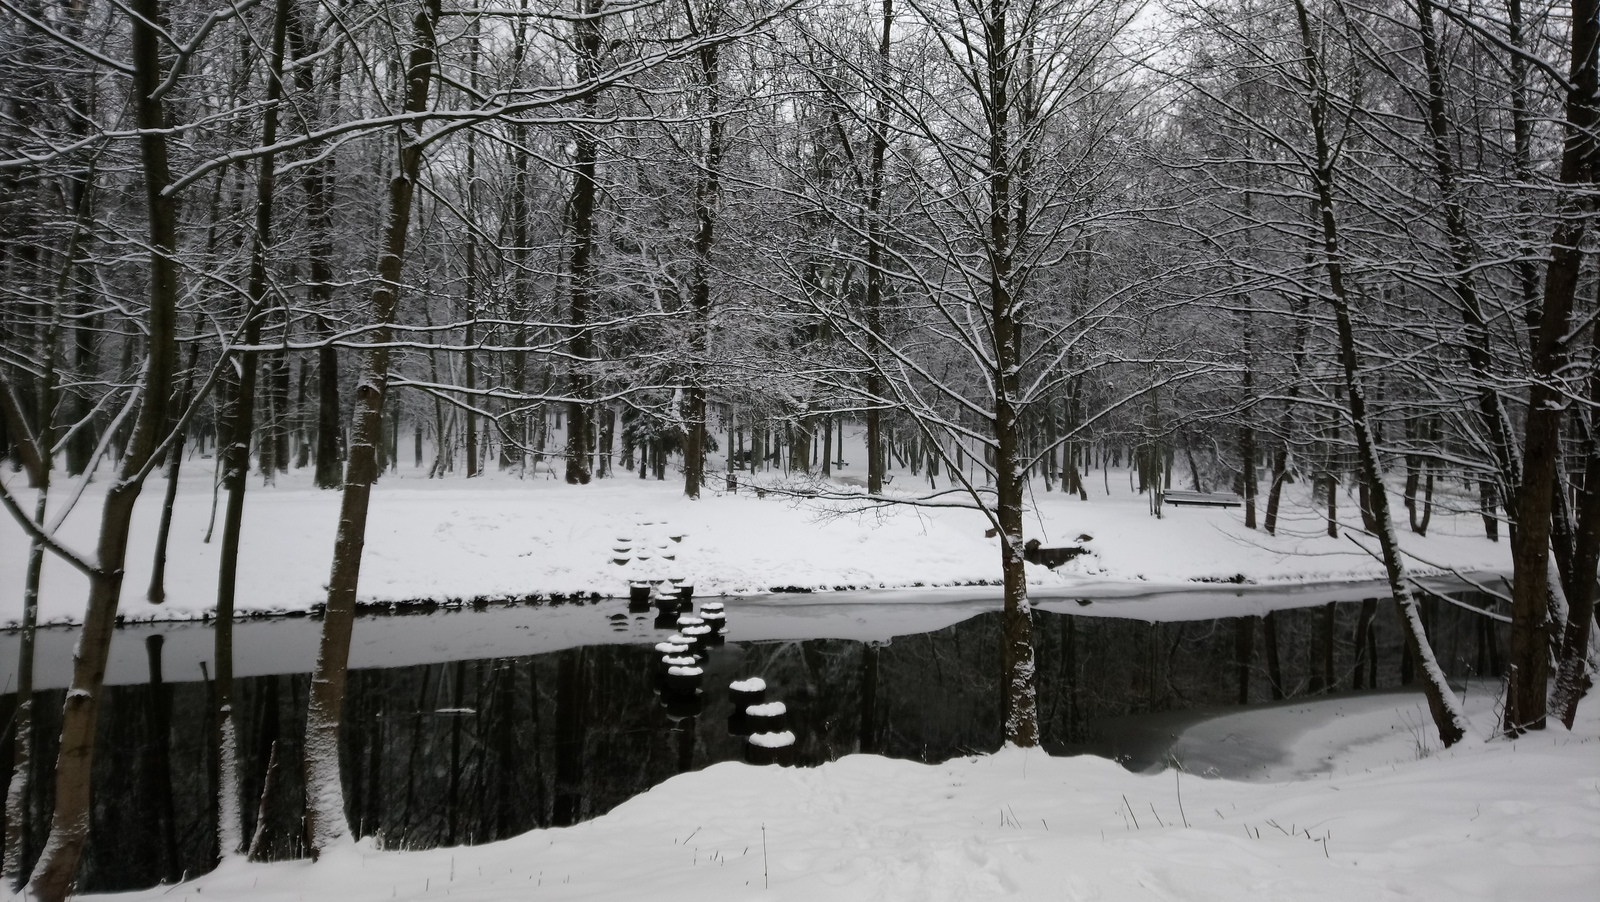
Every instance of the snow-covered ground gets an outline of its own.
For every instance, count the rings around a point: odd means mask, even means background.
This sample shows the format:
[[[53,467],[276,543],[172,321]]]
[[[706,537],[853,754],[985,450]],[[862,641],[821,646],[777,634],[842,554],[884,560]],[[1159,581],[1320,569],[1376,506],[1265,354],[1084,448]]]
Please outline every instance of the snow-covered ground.
[[[857,754],[811,770],[726,763],[674,778],[593,821],[485,845],[403,853],[377,850],[370,842],[334,851],[318,863],[232,864],[194,881],[117,897],[168,902],[366,902],[370,900],[641,899],[746,900],[965,900],[985,898],[1116,900],[1593,900],[1600,876],[1600,719],[1588,704],[1576,732],[1555,728],[1518,741],[1486,740],[1496,714],[1490,693],[1468,695],[1476,733],[1455,749],[1438,751],[1419,695],[1389,693],[1295,703],[1289,718],[1278,708],[1253,709],[1194,724],[1178,737],[1174,752],[1190,771],[1138,775],[1096,756],[1057,758],[1017,749],[930,766]],[[1248,782],[1197,776],[1232,744],[1246,744],[1277,762]]]
[[[391,899],[696,899],[960,900],[1008,895],[1028,899],[1593,899],[1600,871],[1600,715],[1588,704],[1578,728],[1491,742],[1495,687],[1472,685],[1465,698],[1477,732],[1457,749],[1438,751],[1420,696],[1397,691],[1150,719],[1143,755],[1181,763],[1184,772],[1133,773],[1101,757],[1058,758],[1017,749],[930,766],[857,754],[812,770],[723,763],[672,779],[593,821],[477,847],[396,853],[365,842],[333,851],[318,863],[229,864],[204,878],[127,895],[132,899],[339,902]],[[685,501],[679,483],[621,477],[578,488],[544,476],[432,480],[405,466],[376,488],[360,591],[366,601],[624,593],[629,578],[682,576],[702,594],[744,594],[729,608],[732,639],[838,635],[874,639],[937,628],[997,605],[998,551],[976,511],[872,509],[749,490]],[[1352,592],[1305,584],[1377,578],[1380,565],[1349,538],[1327,539],[1319,512],[1291,491],[1278,537],[1244,529],[1239,510],[1171,509],[1157,521],[1121,471],[1093,474],[1089,501],[1035,490],[1027,530],[1048,545],[1082,543],[1092,552],[1057,571],[1030,569],[1036,599],[1078,614],[1170,619],[1256,613]],[[468,656],[533,653],[573,644],[648,641],[648,624],[610,622],[622,601],[363,620],[352,654],[358,667],[418,663]],[[303,610],[323,600],[338,500],[297,473],[249,490],[238,606],[256,612]],[[210,461],[193,461],[181,484],[168,561],[167,604],[145,602],[161,486],[148,486],[137,514],[121,611],[132,620],[195,619],[214,605],[217,544],[203,542],[212,503]],[[1509,570],[1507,548],[1482,539],[1478,517],[1438,510],[1427,539],[1401,530],[1418,572]],[[240,675],[305,670],[319,625],[311,620],[246,623],[238,639]],[[211,637],[199,624],[165,623],[119,631],[108,678],[141,679],[140,632],[161,631],[170,661],[208,658]],[[0,519],[0,623],[18,618],[26,544],[15,524]],[[47,623],[79,619],[85,584],[55,560],[46,569],[42,607]],[[92,485],[60,535],[75,548],[91,549],[102,487]],[[42,683],[60,680],[72,635],[50,633],[40,654]],[[1261,586],[1200,585],[1237,576]],[[904,492],[914,477],[899,472],[893,487]],[[776,587],[819,592],[763,596]],[[1340,501],[1347,527],[1357,507]]]
[[[772,493],[756,498],[747,472],[737,495],[723,492],[720,472],[699,502],[683,499],[680,475],[661,482],[627,473],[586,486],[568,486],[543,471],[527,480],[494,471],[470,482],[458,476],[433,481],[406,462],[374,489],[359,595],[365,601],[441,600],[583,593],[623,596],[630,576],[683,576],[703,595],[746,594],[789,588],[824,590],[993,584],[999,579],[998,540],[984,537],[989,523],[975,510],[894,507],[864,511],[859,503],[809,500]],[[1149,516],[1146,498],[1131,491],[1127,471],[1090,472],[1088,502],[1035,485],[1025,529],[1047,545],[1083,543],[1092,553],[1055,571],[1033,566],[1029,580],[1045,594],[1128,592],[1239,577],[1258,582],[1308,582],[1374,578],[1383,572],[1375,559],[1348,538],[1328,539],[1320,514],[1291,486],[1277,537],[1244,528],[1240,510],[1167,508],[1163,520]],[[254,476],[247,497],[236,606],[243,612],[301,611],[325,599],[339,494],[313,488],[304,469],[263,487]],[[203,542],[213,511],[212,460],[192,460],[182,476],[170,542],[165,605],[146,602],[163,484],[150,482],[136,512],[120,611],[130,620],[194,618],[215,607],[218,541]],[[1400,529],[1418,572],[1510,570],[1508,548],[1483,539],[1480,518],[1437,510],[1426,539]],[[26,538],[10,517],[0,517],[0,625],[19,619]],[[43,582],[41,617],[46,624],[80,620],[87,581],[60,561],[48,560]],[[89,486],[59,534],[71,548],[93,550],[104,480]],[[907,493],[927,482],[901,470],[890,489]],[[1346,526],[1360,523],[1352,498],[1340,504]],[[776,484],[783,474],[762,472],[753,480]],[[27,498],[20,479],[10,474],[6,483]],[[832,481],[837,490],[860,480],[854,475]]]

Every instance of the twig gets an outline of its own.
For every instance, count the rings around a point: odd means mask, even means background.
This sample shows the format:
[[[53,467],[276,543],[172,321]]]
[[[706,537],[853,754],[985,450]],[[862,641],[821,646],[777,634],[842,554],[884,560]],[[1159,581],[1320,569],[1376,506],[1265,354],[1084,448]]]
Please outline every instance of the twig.
[[[1190,824],[1187,820],[1181,797],[1181,766],[1178,766],[1176,759],[1173,759],[1177,802],[1185,828],[1189,828]]]
[[[99,568],[87,558],[57,541],[53,534],[39,526],[25,513],[4,484],[0,481],[0,502],[29,536],[31,541],[36,541],[73,567],[86,575],[92,580],[100,578],[103,574]]]
[[[1140,829],[1136,817],[1133,813],[1131,808],[1131,804],[1129,804],[1125,794],[1122,794],[1122,798],[1124,802],[1129,814],[1133,821],[1135,829]]]
[[[1418,578],[1407,574],[1405,578],[1416,589],[1430,596],[1500,622],[1511,623],[1511,618],[1447,596],[1422,584]],[[1361,550],[1376,560],[1382,561],[1381,557],[1359,542],[1347,532],[1346,537]],[[1460,577],[1476,586],[1471,580]],[[1487,594],[1496,595],[1494,593],[1483,590]]]

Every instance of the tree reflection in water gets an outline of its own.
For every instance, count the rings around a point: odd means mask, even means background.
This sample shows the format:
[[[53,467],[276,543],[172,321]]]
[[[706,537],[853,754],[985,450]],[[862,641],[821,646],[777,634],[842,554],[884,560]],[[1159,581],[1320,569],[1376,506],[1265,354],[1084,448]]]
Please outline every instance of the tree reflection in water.
[[[659,695],[654,645],[596,645],[530,656],[354,671],[346,707],[343,764],[351,825],[391,849],[479,843],[595,817],[675,774],[743,757],[744,737],[730,731],[729,682],[755,674],[766,678],[768,699],[786,702],[796,764],[814,765],[860,751],[930,762],[997,748],[1002,739],[998,615],[982,615],[945,629],[874,643],[835,639],[726,643],[710,654],[699,704],[670,711]],[[1036,612],[1036,630],[1042,745],[1052,753],[1116,749],[1108,719],[1126,715],[1262,702],[1320,691],[1399,687],[1412,671],[1392,608],[1354,602],[1279,611],[1273,616],[1158,623]],[[151,682],[109,687],[100,717],[92,832],[79,890],[106,891],[144,887],[210,868],[216,848],[208,683],[161,681],[159,642],[151,642]],[[259,833],[260,857],[279,860],[303,854],[301,748],[309,674],[241,678],[237,684],[246,837]],[[1426,604],[1429,634],[1449,677],[1498,676],[1505,637],[1499,624],[1451,605]],[[27,852],[30,864],[45,837],[53,787],[48,768],[57,753],[61,692],[40,694]],[[261,798],[275,743],[277,761],[265,799]],[[0,718],[16,703],[6,695]],[[0,763],[9,767],[9,739]]]

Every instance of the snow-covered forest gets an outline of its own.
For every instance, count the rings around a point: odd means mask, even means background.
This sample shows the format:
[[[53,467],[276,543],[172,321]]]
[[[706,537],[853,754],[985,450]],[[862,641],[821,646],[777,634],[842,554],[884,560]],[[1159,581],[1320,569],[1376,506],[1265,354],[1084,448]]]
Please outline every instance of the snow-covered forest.
[[[1600,4],[1453,0],[573,0],[0,0],[0,601],[12,701],[3,879],[45,902],[71,895],[103,829],[97,734],[125,623],[200,618],[210,623],[203,709],[208,835],[233,893],[263,839],[278,743],[257,757],[260,721],[235,715],[235,658],[276,654],[233,636],[245,615],[313,614],[316,650],[307,679],[294,702],[302,826],[289,851],[341,861],[367,838],[349,744],[369,674],[351,664],[358,609],[613,598],[672,591],[734,599],[768,592],[990,587],[994,737],[1026,750],[1062,737],[1050,673],[1088,673],[1041,633],[1039,606],[1191,584],[1369,581],[1384,603],[1384,640],[1364,607],[1339,670],[1335,620],[1278,623],[1289,600],[1202,607],[1206,617],[1237,618],[1237,701],[1376,689],[1383,641],[1419,698],[1416,749],[1493,744],[1452,767],[1496,787],[1506,749],[1527,745],[1587,788],[1544,785],[1593,852],[1600,830],[1592,767],[1550,745],[1554,732],[1591,744],[1600,725],[1580,704],[1593,681],[1600,538]],[[880,874],[886,896],[970,898],[995,887],[919,863],[932,895]],[[1279,639],[1320,661],[1294,689],[1280,671]],[[608,843],[653,830],[664,809],[609,823]],[[857,656],[896,634],[862,614]],[[543,622],[576,646],[608,641],[558,619]],[[441,852],[407,863],[429,894]],[[1003,788],[1026,753],[1006,750],[992,765]],[[1204,806],[1224,821],[1226,786],[1206,785]],[[1411,783],[1355,792],[1434,799]],[[521,850],[480,859],[517,876]],[[1115,779],[1097,770],[1084,778],[1110,799]]]

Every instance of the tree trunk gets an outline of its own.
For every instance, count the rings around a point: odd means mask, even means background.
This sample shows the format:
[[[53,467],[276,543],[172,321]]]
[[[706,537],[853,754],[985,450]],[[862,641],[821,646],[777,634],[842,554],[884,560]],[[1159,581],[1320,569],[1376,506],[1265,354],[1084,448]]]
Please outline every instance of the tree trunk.
[[[476,365],[472,348],[476,341],[476,321],[479,309],[477,242],[478,193],[476,131],[468,130],[465,135],[466,149],[466,215],[472,218],[472,227],[468,229],[465,238],[465,298],[468,321],[464,329],[462,363],[466,404],[463,434],[466,460],[465,475],[469,480],[479,474],[477,422]],[[481,34],[481,19],[475,16],[471,21],[469,60],[471,94],[477,96],[479,89]]]
[[[1532,377],[1526,417],[1522,480],[1515,503],[1517,513],[1512,545],[1514,574],[1510,660],[1503,728],[1512,736],[1545,726],[1548,685],[1548,629],[1549,557],[1556,493],[1566,488],[1557,485],[1561,419],[1566,402],[1554,382],[1568,355],[1565,347],[1582,263],[1582,250],[1594,201],[1583,191],[1596,183],[1600,153],[1593,135],[1600,118],[1597,102],[1597,50],[1600,34],[1596,0],[1572,0],[1571,82],[1566,104],[1565,140],[1559,181],[1570,191],[1561,204],[1561,217],[1552,235],[1542,305],[1531,357]]]
[[[573,233],[570,255],[570,303],[567,348],[570,355],[568,381],[570,400],[567,405],[568,427],[564,479],[569,484],[587,484],[591,481],[590,452],[594,443],[589,412],[592,378],[585,368],[594,351],[587,327],[594,293],[595,206],[598,193],[596,178],[599,142],[594,130],[598,99],[592,91],[583,100],[586,123],[576,126],[573,191],[569,209]],[[603,44],[600,15],[605,0],[577,0],[578,15],[573,24],[578,83],[588,83],[597,76]]]
[[[1578,703],[1591,687],[1592,675],[1588,673],[1589,641],[1592,625],[1596,618],[1597,572],[1600,568],[1600,324],[1592,324],[1591,370],[1588,384],[1589,416],[1583,483],[1577,504],[1577,519],[1573,550],[1572,589],[1568,594],[1568,615],[1563,632],[1556,683],[1551,699],[1551,706],[1562,723],[1570,730],[1573,726]]]
[[[1251,419],[1255,407],[1254,370],[1255,319],[1250,310],[1251,296],[1247,293],[1244,299],[1246,307],[1243,340],[1244,370],[1242,378],[1242,389],[1244,404],[1239,434],[1239,445],[1242,469],[1242,495],[1246,528],[1257,529],[1257,502],[1258,480],[1256,469],[1256,438]],[[1245,208],[1248,213],[1250,207],[1250,195],[1246,191]]]
[[[1283,487],[1288,477],[1287,469],[1289,457],[1288,444],[1292,437],[1295,420],[1294,405],[1301,391],[1301,377],[1310,334],[1310,320],[1306,315],[1310,302],[1309,295],[1296,292],[1292,304],[1294,326],[1292,366],[1282,421],[1283,443],[1279,445],[1274,455],[1272,477],[1263,525],[1265,532],[1275,535]],[[1309,247],[1307,253],[1308,262],[1315,260]]]
[[[1002,655],[1006,741],[1022,747],[1036,746],[1039,738],[1031,610],[1025,578],[1023,525],[1024,475],[1020,469],[1019,397],[1022,330],[1014,291],[1013,258],[1025,232],[1013,233],[1013,186],[1009,139],[1012,78],[1009,64],[1020,63],[1020,53],[1009,33],[1005,0],[990,0],[988,19],[983,25],[987,64],[988,191],[987,204],[988,303],[994,331],[995,371],[990,377],[995,388],[993,414],[995,445],[996,524],[999,528],[1004,591]]]
[[[306,163],[301,183],[306,209],[306,223],[310,236],[307,249],[309,276],[307,303],[314,315],[318,338],[326,342],[334,333],[331,311],[334,276],[332,267],[334,242],[331,212],[335,185],[332,149]],[[314,484],[322,490],[341,486],[342,419],[339,398],[338,351],[326,343],[317,350],[318,388]],[[309,60],[318,50],[308,39],[315,31],[310,4],[299,4],[287,25],[286,36],[296,60]],[[295,94],[301,98],[314,97],[315,67],[308,63],[295,69]],[[340,53],[335,50],[327,96],[338,97],[341,84]]]
[[[1468,208],[1461,198],[1455,157],[1451,148],[1451,133],[1443,72],[1435,33],[1433,0],[1417,0],[1418,31],[1428,86],[1427,102],[1423,111],[1443,210],[1453,269],[1451,288],[1459,304],[1468,336],[1466,346],[1469,368],[1477,385],[1478,420],[1487,437],[1500,485],[1514,489],[1520,476],[1506,416],[1491,371],[1493,357],[1490,327],[1482,308],[1472,276],[1477,267]]]
[[[245,853],[239,797],[236,727],[232,711],[233,685],[232,634],[243,511],[249,468],[249,447],[254,425],[257,371],[256,353],[248,350],[240,354],[240,380],[230,399],[226,445],[222,450],[223,484],[228,491],[220,549],[216,620],[213,629],[215,678],[212,695],[216,710],[218,769],[217,799],[219,855],[224,859]],[[268,153],[259,162],[255,207],[255,225],[247,290],[245,345],[254,345],[260,342],[262,311],[268,288],[267,257],[271,244],[275,187],[275,155]],[[270,147],[277,142],[277,108],[282,96],[282,74],[288,20],[292,14],[291,0],[276,0],[261,145]],[[262,448],[276,448],[276,433],[270,429],[262,434]],[[263,460],[263,471],[270,475],[278,460],[276,449],[269,460]]]
[[[138,127],[150,249],[149,308],[146,317],[146,357],[137,416],[117,477],[108,490],[103,505],[96,561],[62,719],[60,752],[56,768],[55,808],[48,841],[29,882],[32,895],[41,902],[63,902],[71,890],[89,831],[92,765],[98,706],[117,611],[133,509],[146,475],[145,467],[157,449],[166,427],[168,395],[175,367],[174,321],[178,292],[176,199],[165,190],[171,182],[167,142],[167,116],[158,92],[163,77],[160,40],[155,23],[162,21],[159,0],[131,0],[132,103]]]
[[[1326,87],[1304,0],[1295,0],[1308,81],[1316,88],[1310,111],[1316,153],[1313,183],[1320,209],[1325,271],[1328,277],[1329,301],[1335,316],[1349,417],[1357,444],[1358,462],[1363,480],[1374,489],[1370,500],[1391,594],[1399,610],[1409,649],[1421,664],[1425,676],[1424,689],[1441,741],[1447,748],[1465,736],[1465,716],[1435,659],[1420,619],[1397,542],[1368,417],[1348,298],[1343,279],[1343,253],[1339,239],[1333,193],[1333,157],[1326,131]]]
[[[685,496],[697,499],[703,486],[707,431],[706,367],[710,352],[711,274],[711,256],[721,192],[725,124],[720,115],[720,45],[713,43],[696,51],[698,86],[704,93],[706,122],[705,152],[694,194],[696,224],[690,277],[691,325],[687,362],[690,375],[686,396],[686,431],[684,447]],[[713,32],[721,26],[717,3],[709,3],[700,8],[708,20],[690,24],[692,32]]]
[[[34,663],[36,643],[39,589],[45,548],[41,541],[34,539],[30,544],[23,589],[23,610],[20,624],[16,686],[16,704],[12,722],[13,738],[12,769],[5,802],[6,829],[3,863],[0,875],[7,891],[16,889],[22,878],[25,834],[28,827],[28,797],[33,766],[33,741]],[[50,477],[50,470],[44,467],[37,489],[34,522],[42,528],[45,524]],[[17,443],[34,442],[32,435],[23,434],[12,437]],[[46,377],[47,398],[50,379]]]
[[[306,728],[305,755],[308,837],[313,858],[332,845],[350,841],[340,776],[339,735],[348,670],[349,651],[371,488],[378,475],[376,443],[382,439],[391,324],[397,303],[414,192],[423,156],[419,126],[398,128],[398,166],[389,186],[387,224],[377,268],[378,280],[369,297],[373,347],[366,352],[362,375],[357,387],[354,418],[319,650],[310,694]],[[435,27],[440,14],[440,0],[430,0],[415,14],[411,49],[406,64],[407,84],[404,111],[411,113],[425,113],[435,56]]]
[[[151,605],[160,605],[165,601],[164,584],[168,542],[185,444],[185,432],[180,432],[174,437],[169,449],[166,464],[166,485],[156,537],[156,548],[153,558],[151,579],[147,592],[147,599]],[[189,403],[198,355],[198,342],[191,345],[186,366],[183,386],[175,396],[168,416],[175,422]]]
[[[864,208],[866,243],[864,316],[870,333],[868,350],[874,350],[881,329],[880,314],[884,284],[883,255],[886,240],[882,209],[890,109],[890,54],[893,19],[893,0],[882,0],[876,71],[872,83],[875,109],[869,144],[867,181]],[[882,377],[874,369],[866,378],[867,407],[865,414],[865,435],[867,462],[867,490],[869,495],[882,495],[885,480],[886,462],[882,447],[880,398],[886,393]]]

